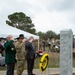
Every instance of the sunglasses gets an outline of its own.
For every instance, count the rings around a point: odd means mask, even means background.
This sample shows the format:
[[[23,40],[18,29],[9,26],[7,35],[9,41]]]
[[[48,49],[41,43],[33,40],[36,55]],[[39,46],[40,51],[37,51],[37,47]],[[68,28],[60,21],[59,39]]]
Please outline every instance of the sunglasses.
[[[21,38],[19,39],[23,39],[25,38]]]

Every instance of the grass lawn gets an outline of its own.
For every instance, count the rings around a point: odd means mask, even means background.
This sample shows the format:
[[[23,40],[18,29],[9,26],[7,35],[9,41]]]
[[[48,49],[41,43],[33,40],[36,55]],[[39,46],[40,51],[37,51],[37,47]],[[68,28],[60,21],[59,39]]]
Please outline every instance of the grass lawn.
[[[51,52],[47,50],[43,53],[47,53],[51,56],[50,57],[48,68],[59,68],[60,64],[60,53],[55,52]],[[35,63],[34,67],[35,69],[40,67],[39,66],[39,65],[41,57],[39,57],[35,59]],[[6,70],[6,67],[1,67],[0,65],[0,70]],[[73,67],[75,67],[75,58],[73,58]],[[27,66],[26,62],[25,61],[25,70]],[[16,69],[16,68],[15,67],[15,69]]]

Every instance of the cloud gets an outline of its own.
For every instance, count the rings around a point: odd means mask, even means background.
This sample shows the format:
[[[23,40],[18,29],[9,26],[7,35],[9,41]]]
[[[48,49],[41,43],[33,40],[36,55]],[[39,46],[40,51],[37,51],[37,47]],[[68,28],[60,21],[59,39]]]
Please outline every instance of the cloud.
[[[5,22],[8,16],[9,15],[15,12],[23,12],[28,16],[30,16],[34,24],[37,31],[41,31],[46,32],[48,30],[52,30],[58,33],[59,33],[61,29],[67,28],[71,28],[74,32],[75,30],[74,26],[75,24],[75,1],[73,0],[1,0],[0,3],[0,20],[2,24]]]
[[[1,1],[0,2],[0,13],[5,7],[5,2]]]
[[[31,7],[26,3],[22,3],[24,2],[20,3],[14,0],[12,1],[8,0],[4,1],[6,0],[2,0],[1,2],[0,0],[0,8],[1,6],[0,16],[1,22],[5,22],[8,16],[9,15],[15,12],[24,12],[26,14],[30,13],[29,8]]]
[[[48,0],[49,2],[45,5],[47,5],[47,9],[50,11],[54,10],[58,11],[62,11],[66,10],[75,9],[75,1],[73,0]]]
[[[50,12],[52,13],[44,11],[42,11],[44,12],[39,14],[41,15],[37,15],[33,21],[35,25],[35,29],[36,27],[37,31],[41,31],[41,29],[44,33],[45,32],[49,30],[52,30],[56,32],[56,33],[60,33],[60,30],[65,29],[69,29],[67,28],[71,29],[72,28],[73,30],[72,26],[73,28],[72,24],[68,21],[66,14],[63,13],[65,12],[61,12],[61,13],[56,11]]]

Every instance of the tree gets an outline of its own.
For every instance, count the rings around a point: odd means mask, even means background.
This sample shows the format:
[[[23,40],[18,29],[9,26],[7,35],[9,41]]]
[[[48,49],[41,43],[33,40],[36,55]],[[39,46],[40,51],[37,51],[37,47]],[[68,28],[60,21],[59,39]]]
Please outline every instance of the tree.
[[[58,39],[60,39],[60,34],[57,34],[55,38]]]
[[[6,23],[11,26],[15,27],[22,30],[35,34],[36,33],[36,29],[33,27],[35,27],[33,23],[32,22],[31,18],[27,16],[22,12],[18,12],[8,15],[8,20],[6,20]]]
[[[40,31],[36,34],[40,36],[40,39],[44,39],[45,37],[45,33],[44,33]]]
[[[50,39],[55,38],[57,34],[55,32],[51,31],[48,31],[45,33],[46,39]]]
[[[54,31],[48,30],[50,31],[45,32],[47,33],[39,32],[36,34],[40,36],[40,39],[48,40],[49,39],[56,38],[54,39],[59,39],[60,38],[60,34],[57,35]]]

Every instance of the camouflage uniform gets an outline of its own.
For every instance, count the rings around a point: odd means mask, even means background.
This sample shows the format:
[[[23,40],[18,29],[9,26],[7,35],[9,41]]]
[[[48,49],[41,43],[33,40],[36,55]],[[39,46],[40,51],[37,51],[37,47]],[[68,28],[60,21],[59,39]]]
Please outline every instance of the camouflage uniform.
[[[17,65],[17,75],[22,75],[24,69],[25,63],[25,58],[26,54],[25,49],[25,43],[21,42],[16,42],[16,46],[15,44],[16,48],[16,50],[17,54],[16,52]]]

